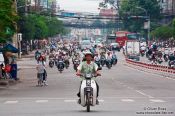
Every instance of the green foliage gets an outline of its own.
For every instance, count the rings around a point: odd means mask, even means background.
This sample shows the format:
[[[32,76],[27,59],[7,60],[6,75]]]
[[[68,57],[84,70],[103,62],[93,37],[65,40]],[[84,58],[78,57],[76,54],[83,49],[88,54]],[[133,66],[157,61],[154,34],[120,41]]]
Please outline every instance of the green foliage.
[[[19,16],[23,16],[25,13],[25,1],[27,0],[17,0],[17,8],[18,14]]]
[[[15,24],[18,18],[16,12],[15,13],[14,2],[11,0],[0,0],[0,37],[3,38],[7,39],[12,37],[15,31],[16,31]]]
[[[173,37],[175,40],[175,18],[173,21],[173,25],[172,23],[173,27]]]
[[[19,30],[23,35],[23,39],[27,40],[34,39],[41,39],[49,37],[52,37],[58,34],[65,34],[66,31],[63,25],[63,23],[56,18],[54,17],[43,16],[35,14],[29,14],[26,16],[21,17],[20,22],[19,20],[18,24],[20,28],[20,30]]]
[[[125,31],[126,30],[139,32],[143,29],[144,23],[147,20],[141,19],[128,19],[129,16],[146,16],[146,15],[150,16],[151,22],[155,22],[160,19],[161,15],[160,17],[160,8],[159,4],[157,0],[125,0],[123,1],[122,1],[120,10],[119,11],[120,17],[122,17],[124,26]],[[142,10],[145,9],[146,11]],[[147,10],[147,14],[146,12]],[[141,9],[142,8],[144,9]]]
[[[165,40],[171,38],[173,35],[173,28],[168,26],[162,26],[155,29],[155,30],[151,32],[151,36],[158,39]]]

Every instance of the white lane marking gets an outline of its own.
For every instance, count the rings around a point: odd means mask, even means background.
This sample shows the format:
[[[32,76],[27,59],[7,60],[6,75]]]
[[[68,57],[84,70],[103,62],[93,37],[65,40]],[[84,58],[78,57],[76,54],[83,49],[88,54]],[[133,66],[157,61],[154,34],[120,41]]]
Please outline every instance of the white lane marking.
[[[64,100],[64,102],[76,102],[78,100]]]
[[[73,99],[75,100],[71,99],[73,100],[65,100],[63,101],[69,103],[73,102],[77,102],[77,100]],[[105,101],[101,99],[100,101],[99,99],[99,102],[103,102]]]
[[[134,102],[134,100],[130,99],[121,99],[122,102]]]
[[[142,92],[138,90],[134,90],[144,96],[148,97],[149,98],[155,98],[151,96]]]
[[[47,103],[49,101],[47,100],[37,100],[34,102],[39,103]]]
[[[150,99],[151,102],[162,103],[166,102],[166,101],[159,99]]]
[[[18,101],[7,101],[3,104],[14,104],[18,103]]]
[[[104,100],[102,98],[101,100],[97,100],[100,102],[104,102]]]
[[[133,88],[128,86],[127,88],[133,90],[135,89]]]

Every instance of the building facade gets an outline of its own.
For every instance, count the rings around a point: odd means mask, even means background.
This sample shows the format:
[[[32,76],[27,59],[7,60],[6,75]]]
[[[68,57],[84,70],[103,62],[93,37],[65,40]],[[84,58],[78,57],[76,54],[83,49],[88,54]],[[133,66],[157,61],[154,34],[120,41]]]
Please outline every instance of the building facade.
[[[161,0],[160,3],[161,9],[161,13],[167,15],[171,15],[175,14],[175,0]]]
[[[57,0],[30,0],[30,3],[32,8],[30,9],[37,11],[42,11],[44,9],[49,9],[53,12],[51,13],[57,13],[59,10],[59,6]]]

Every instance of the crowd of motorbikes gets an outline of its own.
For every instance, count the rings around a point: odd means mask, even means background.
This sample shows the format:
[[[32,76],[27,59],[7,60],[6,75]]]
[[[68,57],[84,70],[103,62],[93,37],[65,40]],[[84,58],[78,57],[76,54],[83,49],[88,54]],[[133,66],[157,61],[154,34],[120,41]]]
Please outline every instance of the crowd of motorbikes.
[[[94,48],[82,50],[78,48],[69,47],[69,49],[63,46],[64,47],[57,49],[53,49],[53,48],[49,51],[51,51],[49,55],[49,63],[48,63],[50,68],[57,67],[58,70],[61,74],[65,68],[68,69],[70,65],[70,61],[72,61],[73,67],[74,70],[77,71],[77,68],[82,61],[84,60],[83,55],[83,51],[87,51],[88,50],[92,51],[92,49],[93,49],[94,61],[98,66],[98,67],[102,67],[101,68],[105,66],[109,69],[111,69],[112,66],[117,64],[118,60],[115,52],[114,51],[110,51],[105,48],[106,49],[104,53],[104,51],[99,53],[96,52],[96,48]],[[42,52],[44,53],[35,53],[35,59],[37,60],[41,58],[46,62],[46,55],[43,55],[46,53]],[[95,49],[95,53],[94,51]]]
[[[151,60],[152,64],[162,64],[163,62],[167,62],[167,65],[170,67],[175,68],[175,51],[173,52],[169,52],[171,51],[167,48],[166,48],[163,50],[159,48],[155,45],[155,46],[154,48],[154,44],[153,47],[145,49],[146,50],[140,50],[140,53],[143,58],[146,54],[146,57],[150,62]]]
[[[77,68],[83,60],[84,61],[85,61],[84,52],[89,51],[92,53],[94,58],[93,61],[98,65],[99,69],[103,69],[101,68],[105,66],[109,69],[111,69],[112,66],[117,64],[118,61],[116,53],[113,51],[109,51],[107,48],[103,47],[100,53],[99,51],[101,50],[96,50],[102,48],[91,47],[93,48],[87,48],[83,50],[82,49],[77,47],[77,45],[74,45],[67,47],[63,45],[62,47],[54,47],[50,49],[49,58],[49,66],[50,68],[57,67],[58,71],[61,73],[63,72],[65,68],[68,69],[71,63],[72,65],[74,70],[77,72]],[[87,107],[87,111],[89,112],[90,110],[90,106],[95,106],[97,103],[97,97],[96,99],[97,93],[97,86],[95,82],[96,81],[91,78],[98,76],[99,75],[89,74],[84,74],[80,75],[82,76],[86,79],[81,82],[80,95],[81,102],[80,105],[84,106],[82,107]],[[42,53],[37,52],[35,55],[36,60],[40,60],[42,57],[42,60],[46,62],[46,56],[44,52]],[[72,63],[69,62],[72,61]]]

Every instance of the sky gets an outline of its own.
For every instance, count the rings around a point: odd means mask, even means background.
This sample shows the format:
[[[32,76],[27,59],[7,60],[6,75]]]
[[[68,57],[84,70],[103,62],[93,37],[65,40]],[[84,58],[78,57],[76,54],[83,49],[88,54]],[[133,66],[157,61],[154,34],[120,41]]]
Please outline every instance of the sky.
[[[99,2],[104,0],[57,0],[57,1],[60,6],[61,10],[64,10],[62,9],[75,12],[86,12],[99,13],[98,6],[99,6]]]

